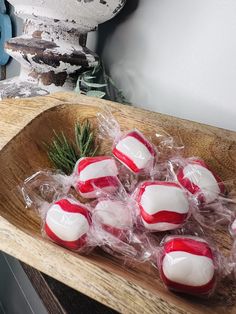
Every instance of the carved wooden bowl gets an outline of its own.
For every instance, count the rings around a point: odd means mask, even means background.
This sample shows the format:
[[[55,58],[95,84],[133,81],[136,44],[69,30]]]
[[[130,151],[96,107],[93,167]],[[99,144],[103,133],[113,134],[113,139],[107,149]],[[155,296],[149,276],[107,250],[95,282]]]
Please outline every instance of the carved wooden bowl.
[[[111,107],[123,130],[131,129],[137,127],[147,135],[164,131],[181,136],[186,146],[186,156],[197,155],[203,158],[225,180],[236,177],[236,134],[232,132],[131,107],[85,97],[77,97],[70,93],[65,96],[55,96],[0,103],[0,109],[5,118],[0,117],[0,128],[6,130],[7,124],[12,125],[9,132],[16,128],[21,128],[30,121],[0,152],[0,249],[18,258],[36,268],[99,301],[123,313],[236,313],[236,290],[232,281],[226,280],[220,284],[216,295],[209,300],[199,300],[174,294],[165,289],[159,279],[156,269],[146,264],[137,264],[130,267],[122,265],[120,261],[98,250],[88,257],[81,256],[60,247],[43,238],[40,231],[40,221],[36,214],[31,210],[26,209],[18,187],[25,178],[40,169],[50,167],[42,142],[51,140],[54,130],[59,131],[63,129],[68,135],[72,135],[74,122],[89,118],[96,129],[96,115],[106,104]],[[214,234],[216,242],[226,254],[232,244],[229,236],[222,230]],[[102,153],[110,153],[108,142],[102,142]],[[43,111],[50,107],[54,108]]]

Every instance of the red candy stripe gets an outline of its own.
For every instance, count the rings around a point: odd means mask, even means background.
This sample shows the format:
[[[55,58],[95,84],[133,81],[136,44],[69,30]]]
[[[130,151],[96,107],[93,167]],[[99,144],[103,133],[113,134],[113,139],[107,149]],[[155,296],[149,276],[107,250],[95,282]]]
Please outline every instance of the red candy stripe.
[[[50,228],[46,223],[44,228],[45,230],[45,231],[49,238],[55,242],[56,243],[63,247],[65,247],[72,250],[77,250],[83,247],[86,243],[86,238],[87,238],[86,234],[82,236],[82,237],[75,241],[65,241],[59,238]]]
[[[168,210],[162,210],[152,215],[148,214],[140,204],[139,206],[141,210],[141,215],[144,220],[149,224],[153,224],[161,222],[164,222],[176,224],[182,224],[185,220],[187,218],[188,214],[183,214]]]
[[[70,200],[64,199],[61,200],[55,203],[55,205],[59,205],[63,211],[64,210],[66,212],[73,213],[77,213],[83,215],[87,219],[89,223],[91,223],[91,219],[90,214],[87,208],[84,207],[78,204],[73,204],[68,201]]]
[[[198,241],[194,239],[188,238],[173,238],[164,244],[164,249],[165,253],[168,253],[176,251],[181,251],[196,255],[203,256],[207,257],[213,260],[213,255],[212,251],[207,243],[205,242]]]
[[[137,173],[142,169],[139,169],[136,165],[131,159],[121,152],[115,147],[112,151],[113,154],[117,159],[123,163],[130,169],[135,173]]]
[[[77,185],[77,189],[82,193],[86,193],[93,192],[96,188],[100,188],[113,187],[117,187],[119,184],[118,179],[115,177],[111,176],[107,176],[105,177],[104,177],[93,179],[88,180],[84,182],[79,182]]]
[[[103,229],[114,236],[120,239],[123,239],[125,237],[126,231],[127,230],[124,230],[117,228],[104,224],[102,224]]]
[[[184,176],[184,168],[180,169],[177,175],[177,178],[178,180],[181,184],[184,187],[191,193],[194,195],[201,191],[199,187],[197,185],[190,181],[190,179]],[[200,194],[199,197],[200,199],[201,197],[201,201],[205,201],[204,195]]]

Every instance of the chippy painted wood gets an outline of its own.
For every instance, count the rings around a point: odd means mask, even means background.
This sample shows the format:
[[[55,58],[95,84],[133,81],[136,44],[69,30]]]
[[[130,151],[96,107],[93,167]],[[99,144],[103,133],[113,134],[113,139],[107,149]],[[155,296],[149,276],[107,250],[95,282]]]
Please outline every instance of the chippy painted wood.
[[[40,168],[50,166],[41,142],[51,138],[53,128],[59,131],[62,127],[70,136],[73,123],[78,119],[90,118],[95,123],[95,115],[105,105],[109,105],[113,110],[114,114],[124,129],[129,129],[136,126],[150,136],[154,131],[163,132],[164,128],[168,133],[180,135],[187,148],[186,155],[192,155],[196,154],[203,158],[225,179],[234,179],[236,175],[236,133],[131,107],[77,95],[72,93],[61,93],[43,97],[20,100],[9,100],[0,102],[0,230],[0,249],[13,256],[91,297],[123,313],[236,313],[236,289],[231,281],[227,280],[220,285],[217,295],[209,301],[199,301],[189,298],[180,297],[165,290],[158,278],[157,270],[147,265],[136,265],[131,268],[123,267],[117,260],[99,252],[95,252],[92,256],[83,257],[59,247],[41,238],[39,220],[33,212],[25,209],[17,186],[24,178]],[[230,247],[231,241],[224,231],[220,231],[215,234],[216,241],[226,253]],[[107,150],[107,143],[103,143],[102,149]]]
[[[96,29],[98,25],[114,17],[122,9],[125,4],[126,0],[108,0],[104,1],[98,0],[30,0],[8,0],[14,8],[14,13],[24,21],[23,35],[10,39],[11,35],[11,27],[10,18],[6,15],[4,10],[5,6],[1,8],[1,2],[4,0],[0,0],[0,64],[5,64],[10,55],[21,64],[20,76],[0,82],[0,98],[25,98],[35,96],[41,96],[58,91],[67,91],[74,90],[79,74],[90,68],[93,68],[98,65],[99,61],[97,54],[91,51],[86,47],[87,33]],[[6,54],[2,52],[4,42]]]

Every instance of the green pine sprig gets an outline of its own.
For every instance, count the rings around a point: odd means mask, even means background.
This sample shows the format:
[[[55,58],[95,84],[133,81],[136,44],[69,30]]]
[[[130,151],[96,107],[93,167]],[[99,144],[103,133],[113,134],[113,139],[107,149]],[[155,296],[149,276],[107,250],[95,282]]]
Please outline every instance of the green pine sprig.
[[[83,124],[77,123],[75,126],[75,137],[76,145],[80,153],[80,157],[93,157],[96,153],[98,148],[95,144],[95,138],[94,133],[91,128],[91,126],[88,120],[86,120]]]
[[[49,159],[56,168],[61,170],[67,174],[71,174],[78,159],[82,157],[91,157],[95,155],[98,149],[94,133],[88,120],[85,120],[83,123],[77,122],[74,127],[75,135],[74,141],[69,140],[62,131],[58,133],[54,131],[54,137],[51,143],[45,145]]]

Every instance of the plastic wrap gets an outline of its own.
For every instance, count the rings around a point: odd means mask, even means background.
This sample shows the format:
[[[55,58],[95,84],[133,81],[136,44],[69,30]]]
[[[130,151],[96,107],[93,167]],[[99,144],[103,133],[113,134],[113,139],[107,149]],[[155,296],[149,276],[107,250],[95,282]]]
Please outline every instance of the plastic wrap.
[[[199,226],[206,228],[215,229],[220,220],[227,218],[229,220],[231,216],[231,212],[229,209],[221,208],[220,213],[216,213],[209,209],[204,208],[204,212],[196,199],[177,182],[171,181],[159,181],[156,180],[152,181],[145,181],[140,183],[132,195],[133,205],[135,213],[135,220],[137,228],[146,232],[162,232],[176,230],[182,228],[187,224],[194,223],[195,226]],[[212,216],[210,221],[208,215]]]
[[[135,202],[136,208],[136,222],[138,227],[146,231],[155,232],[167,231],[179,228],[188,220],[191,214],[193,205],[191,203],[187,193],[177,182],[157,181],[147,181],[140,183],[136,190],[133,194],[132,197]]]
[[[42,220],[42,235],[57,244],[73,251],[86,253],[96,246],[100,247],[106,252],[126,262],[148,262],[158,268],[161,279],[167,288],[174,291],[199,296],[209,296],[213,294],[218,280],[233,271],[236,275],[236,242],[234,242],[231,257],[227,260],[205,237],[204,228],[214,228],[219,224],[231,222],[230,229],[231,235],[236,239],[236,199],[229,184],[216,175],[199,157],[185,158],[180,156],[184,146],[167,133],[154,133],[151,139],[144,136],[140,131],[135,129],[122,133],[118,123],[108,109],[98,115],[100,134],[105,139],[108,135],[112,140],[111,152],[115,157],[108,156],[84,157],[78,160],[70,177],[58,171],[39,171],[25,181],[21,189],[27,206],[34,209]],[[159,238],[163,236],[162,232],[169,232],[160,243]]]
[[[115,180],[116,184],[114,190],[108,189],[104,189],[104,184],[99,184],[101,181],[91,180],[84,180],[84,175],[80,169],[79,173],[75,175],[74,173],[69,177],[60,172],[46,171],[40,171],[25,180],[21,188],[27,207],[31,208],[39,214],[42,222],[42,232],[43,236],[48,238],[59,245],[71,250],[88,253],[93,247],[98,246],[110,254],[126,261],[142,261],[147,260],[146,246],[143,242],[147,241],[144,235],[134,231],[134,218],[132,205],[132,201],[117,177]],[[83,204],[70,194],[70,189],[73,180],[75,186],[80,182],[82,187],[89,185],[88,191],[94,193],[89,197],[97,198],[88,204]],[[100,157],[96,158],[85,158],[80,161],[86,161],[86,166],[103,160],[111,162],[115,165],[114,159],[107,157]],[[112,187],[114,183],[113,176],[106,176],[106,186]],[[96,177],[96,172],[90,172]],[[79,168],[78,162],[75,169]],[[110,168],[112,174],[114,169]],[[82,170],[84,166],[82,163]]]
[[[163,161],[163,156],[167,156],[171,152],[172,154],[175,148],[175,154],[183,148],[183,144],[177,145],[173,137],[164,132],[163,134],[153,133],[152,139],[147,138],[139,130],[135,129],[124,132],[122,132],[118,123],[107,107],[104,111],[98,114],[98,120],[100,131],[100,137],[104,139],[109,137],[113,140],[112,149],[113,155],[128,169],[133,173],[138,174],[148,174],[153,176],[158,173],[157,164],[159,161]],[[157,143],[157,147],[153,143],[153,139]]]
[[[69,189],[69,186],[63,174],[45,171],[41,171],[26,179],[21,188],[25,202],[27,207],[31,208],[37,212],[41,219],[42,235],[59,245],[71,250],[79,252],[86,252],[96,245],[96,242],[92,234],[92,220],[91,209],[89,205],[83,204],[78,201],[71,194],[65,194],[65,191]]]
[[[198,297],[208,297],[214,293],[220,272],[219,258],[218,253],[205,239],[199,237],[189,236],[166,236],[161,243],[161,248],[158,253],[157,263],[161,278],[166,287],[170,290],[186,294],[194,295]]]
[[[118,178],[118,170],[115,159],[109,156],[98,156],[96,157],[84,157],[78,160],[75,166],[73,173],[69,176],[66,175],[61,172],[48,170],[38,172],[26,180],[25,179],[24,188],[26,191],[30,185],[31,191],[35,186],[35,189],[42,188],[44,189],[44,193],[50,193],[45,190],[50,188],[54,193],[62,193],[67,194],[73,186],[75,190],[81,197],[90,199],[100,197],[104,193],[105,195],[114,193],[123,188]],[[40,184],[38,184],[40,179]]]
[[[93,210],[92,209],[93,229],[94,237],[96,238],[98,246],[108,253],[126,262],[135,260],[139,262],[146,261],[149,257],[146,243],[148,239],[145,234],[136,231],[134,223],[135,219],[132,200],[123,188],[116,191],[113,195],[109,194],[103,196],[95,200],[92,204]]]
[[[45,212],[45,207],[47,208],[50,203],[59,198],[60,195],[64,195],[68,194],[71,185],[70,178],[60,171],[54,170],[56,171],[48,170],[42,170],[35,173],[31,176],[25,179],[25,180],[20,188],[26,205],[28,208],[32,208],[37,211],[40,217],[44,218]]]
[[[218,199],[219,195],[225,195],[226,189],[222,179],[208,167],[208,165],[201,159],[197,157],[193,157],[189,158],[174,158],[169,161],[169,165],[171,173],[175,180],[177,181],[187,190],[193,195],[197,197],[200,203],[208,204],[213,202]]]
[[[235,214],[236,208],[235,195],[233,180],[224,181],[211,169],[208,166],[204,161],[196,157],[192,157],[187,159],[179,158],[172,159],[168,162],[169,166],[169,172],[168,177],[179,184],[189,193],[189,197],[192,198],[192,202],[196,204],[193,215],[196,220],[207,227],[212,228],[222,225],[228,224],[232,219]]]
[[[88,205],[82,204],[70,196],[65,197],[60,199],[49,205],[48,209],[45,215],[45,221],[43,221],[43,226],[42,230],[43,234],[47,236],[51,240],[59,245],[71,250],[83,252],[88,250],[93,246],[94,240],[90,231],[92,223],[91,215],[91,211]]]
[[[125,238],[126,233],[133,229],[133,221],[132,212],[129,205],[127,201],[123,200],[114,199],[108,198],[99,199],[93,211],[93,215],[94,221],[98,224],[107,232],[121,239]]]
[[[80,195],[85,198],[95,198],[103,194],[111,194],[115,193],[120,186],[120,182],[118,178],[118,170],[115,159],[109,156],[98,156],[96,157],[85,157],[80,159],[76,164],[73,173],[71,177],[71,184]]]

